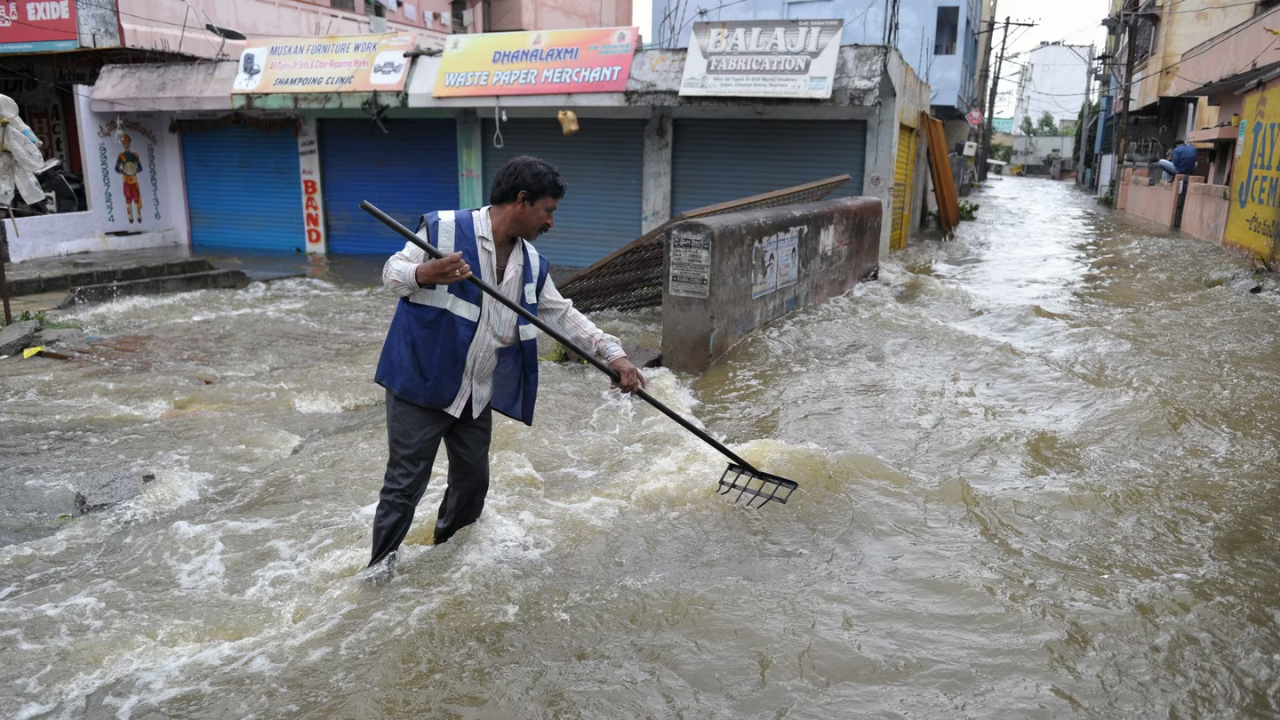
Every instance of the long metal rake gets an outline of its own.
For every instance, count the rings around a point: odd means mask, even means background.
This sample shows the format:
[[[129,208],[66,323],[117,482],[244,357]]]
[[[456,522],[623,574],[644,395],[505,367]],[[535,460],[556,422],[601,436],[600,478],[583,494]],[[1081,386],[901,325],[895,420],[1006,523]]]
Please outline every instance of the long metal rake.
[[[643,389],[637,389],[636,395],[715,449],[731,461],[719,481],[717,493],[727,496],[736,490],[735,503],[747,496],[746,506],[758,508],[772,502],[786,503],[798,486],[796,482],[776,475],[760,471],[683,417],[650,395]],[[575,353],[616,382],[620,376],[601,360],[584,350],[516,303],[511,301],[478,276],[472,275],[468,280],[494,299],[501,303]],[[425,242],[414,233],[366,200],[361,203],[360,207],[421,249],[431,258],[439,259],[445,256],[441,251]]]

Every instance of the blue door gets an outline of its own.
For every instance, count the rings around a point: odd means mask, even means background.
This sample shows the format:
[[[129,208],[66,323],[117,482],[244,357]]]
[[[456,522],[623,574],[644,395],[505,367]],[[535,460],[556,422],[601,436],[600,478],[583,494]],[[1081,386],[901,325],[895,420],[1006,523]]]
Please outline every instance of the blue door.
[[[578,134],[565,137],[554,115],[539,119],[513,119],[500,125],[504,148],[493,148],[495,125],[491,119],[482,124],[483,189],[486,203],[495,173],[511,158],[522,155],[538,157],[556,166],[567,187],[567,193],[555,215],[555,225],[552,231],[536,242],[539,252],[558,268],[588,266],[641,235],[642,195],[643,121],[583,118]]]
[[[459,200],[458,185],[457,133],[454,119],[393,119],[386,122],[388,133],[384,133],[367,120],[319,120],[319,133],[322,181],[330,253],[390,255],[405,247],[405,241],[359,207],[362,200],[367,200],[412,230],[416,230],[420,216],[431,211],[457,209]]]
[[[204,250],[253,251],[273,253],[304,253],[306,244],[297,137],[292,129],[263,129],[235,126],[183,132],[182,144],[189,217],[193,247]]]
[[[814,121],[678,119],[674,121],[672,196],[672,211],[677,213],[744,198],[847,173],[853,176],[827,197],[834,198],[861,194],[867,129],[864,121]]]

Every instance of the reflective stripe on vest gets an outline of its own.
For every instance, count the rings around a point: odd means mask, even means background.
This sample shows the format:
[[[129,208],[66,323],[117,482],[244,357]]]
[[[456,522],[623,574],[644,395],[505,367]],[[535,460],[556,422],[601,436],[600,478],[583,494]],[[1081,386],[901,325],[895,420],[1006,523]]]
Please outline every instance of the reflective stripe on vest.
[[[408,301],[418,304],[431,306],[449,311],[472,322],[478,322],[480,315],[480,307],[465,300],[449,292],[449,285],[440,284],[432,288],[421,289],[408,296]],[[445,255],[455,253],[456,217],[455,211],[438,211],[437,248]]]

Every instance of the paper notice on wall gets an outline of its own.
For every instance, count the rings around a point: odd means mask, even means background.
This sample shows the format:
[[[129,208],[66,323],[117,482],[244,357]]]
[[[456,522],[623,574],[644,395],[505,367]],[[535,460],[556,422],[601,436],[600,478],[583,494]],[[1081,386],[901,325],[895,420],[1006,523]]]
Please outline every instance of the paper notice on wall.
[[[757,298],[772,292],[778,288],[777,235],[766,238],[757,239],[753,245],[752,254],[752,297]]]
[[[794,231],[779,238],[777,242],[778,270],[778,287],[781,288],[796,284],[798,280],[798,231]]]
[[[711,264],[711,238],[692,235],[674,234],[671,241],[668,291],[670,295],[700,298],[709,298],[709,284]]]

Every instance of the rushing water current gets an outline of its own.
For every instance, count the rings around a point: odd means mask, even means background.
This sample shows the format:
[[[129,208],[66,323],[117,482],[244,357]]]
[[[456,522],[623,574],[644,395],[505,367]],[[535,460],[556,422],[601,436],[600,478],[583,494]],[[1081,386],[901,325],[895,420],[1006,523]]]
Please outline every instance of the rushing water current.
[[[482,520],[439,548],[427,545],[442,482],[429,488],[394,581],[371,589],[359,583],[385,456],[384,401],[371,376],[394,303],[371,270],[361,285],[312,278],[91,306],[66,317],[101,339],[90,361],[0,360],[0,718],[747,718],[1273,717],[1280,713],[1280,293],[1247,293],[1247,263],[1214,246],[1120,220],[1066,183],[1010,178],[973,197],[982,207],[953,242],[922,242],[885,260],[878,279],[759,331],[700,378],[653,370],[650,389],[757,464],[802,484],[790,504],[749,511],[712,494],[723,460],[649,407],[619,397],[593,369],[544,363],[537,425],[495,424],[492,491]],[[112,510],[69,520],[72,488],[87,477],[118,470],[156,475],[141,496]],[[652,344],[660,323],[655,315],[600,318],[613,332]]]

